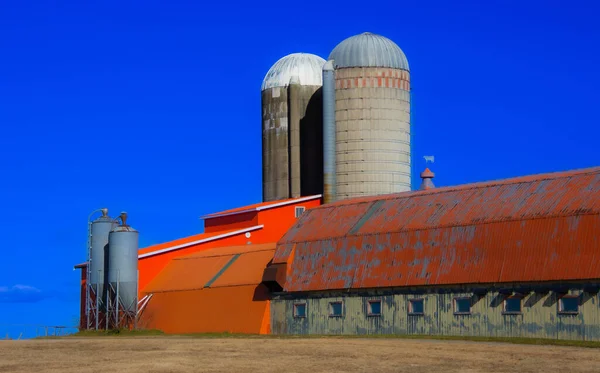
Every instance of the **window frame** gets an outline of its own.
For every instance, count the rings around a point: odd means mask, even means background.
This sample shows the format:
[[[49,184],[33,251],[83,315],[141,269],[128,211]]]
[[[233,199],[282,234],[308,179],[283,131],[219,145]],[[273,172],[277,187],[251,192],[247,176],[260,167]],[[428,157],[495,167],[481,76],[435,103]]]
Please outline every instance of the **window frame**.
[[[307,317],[307,303],[305,302],[295,302],[293,305],[293,317],[303,319]],[[304,315],[298,315],[298,313],[297,311],[299,306],[303,306],[304,308]]]
[[[580,296],[578,295],[569,294],[561,296],[560,296],[557,303],[558,310],[558,314],[561,315],[578,315],[580,312],[580,307],[579,300]],[[566,311],[562,310],[563,306],[562,308],[563,303],[562,302],[564,298],[576,299],[577,301],[577,311]]]
[[[453,314],[456,315],[471,315],[472,313],[472,298],[467,296],[458,296],[453,298]],[[469,311],[467,312],[458,312],[457,309],[457,301],[459,300],[468,300],[469,302]]]
[[[306,210],[307,209],[303,206],[295,206],[295,218],[299,218]],[[299,214],[298,211],[301,210],[301,211]]]
[[[329,313],[329,317],[333,317],[335,318],[344,316],[344,302],[342,301],[332,301],[328,303]],[[333,309],[332,305],[335,304],[340,304],[341,309],[341,313],[339,314],[337,314],[333,313]]]
[[[523,312],[523,306],[522,302],[523,298],[524,297],[513,295],[506,297],[503,302],[503,310],[502,314],[505,315],[521,315]],[[508,299],[518,299],[519,301],[519,311],[507,311],[506,308],[506,303]]]
[[[424,298],[414,298],[408,300],[408,315],[411,316],[422,316],[425,314],[424,309]],[[413,303],[416,302],[421,302],[423,305],[423,312],[414,312],[413,307]]]
[[[380,317],[382,314],[382,303],[381,299],[370,299],[372,300],[368,300],[367,309],[367,316],[370,317]],[[373,304],[374,303],[379,303],[379,313],[373,313],[371,304]]]

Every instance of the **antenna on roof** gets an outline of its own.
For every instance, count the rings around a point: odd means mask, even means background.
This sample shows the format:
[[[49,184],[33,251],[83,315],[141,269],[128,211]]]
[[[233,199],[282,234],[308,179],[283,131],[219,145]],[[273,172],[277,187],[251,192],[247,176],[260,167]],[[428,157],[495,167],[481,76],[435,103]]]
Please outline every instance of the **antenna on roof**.
[[[426,156],[422,157],[425,159],[426,165],[427,163],[428,162],[434,163],[434,156],[432,155],[430,156]]]

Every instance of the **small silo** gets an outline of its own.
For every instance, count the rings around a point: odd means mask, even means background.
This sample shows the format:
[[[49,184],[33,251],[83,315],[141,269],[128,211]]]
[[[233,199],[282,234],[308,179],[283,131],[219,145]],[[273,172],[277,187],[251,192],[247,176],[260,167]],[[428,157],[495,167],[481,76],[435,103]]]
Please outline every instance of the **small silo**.
[[[407,191],[411,191],[411,144],[410,121],[410,78],[408,61],[402,50],[392,41],[382,36],[370,33],[363,33],[346,39],[335,47],[328,58],[333,64],[335,75],[335,190],[334,201],[354,197],[379,195]],[[334,165],[324,165],[326,169]],[[331,155],[323,158],[331,159]]]
[[[104,286],[108,278],[107,267],[107,262],[109,234],[115,225],[115,220],[109,217],[107,209],[101,209],[102,216],[92,222],[90,230],[91,234],[91,240],[89,273],[90,279],[89,283],[94,292],[100,295],[97,300],[97,304],[103,308],[106,300],[106,287]]]
[[[322,67],[326,60],[318,56],[306,53],[295,53],[284,57],[277,61],[266,74],[261,87],[262,107],[262,151],[263,173],[263,202],[297,197],[322,193],[323,184],[322,161]]]
[[[113,228],[109,235],[109,259],[108,280],[111,286],[112,299],[113,309],[116,305],[115,299],[118,291],[118,310],[134,314],[137,310],[138,261],[139,236],[138,232],[127,224],[127,213],[120,213],[121,224]]]

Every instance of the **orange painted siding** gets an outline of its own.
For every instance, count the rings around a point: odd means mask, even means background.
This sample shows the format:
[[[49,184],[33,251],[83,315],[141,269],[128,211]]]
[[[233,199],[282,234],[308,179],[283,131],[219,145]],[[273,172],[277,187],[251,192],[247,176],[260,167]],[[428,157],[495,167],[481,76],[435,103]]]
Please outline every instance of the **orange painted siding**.
[[[252,231],[250,239],[246,238],[243,233],[238,235],[187,247],[179,250],[163,253],[157,255],[139,259],[138,263],[139,277],[139,286],[140,292],[144,292],[146,287],[155,276],[159,274],[172,259],[178,257],[217,247],[243,245],[251,240],[255,242],[257,241],[261,242],[264,238],[261,238],[262,230]]]
[[[269,302],[267,289],[261,285],[247,285],[219,288],[210,288],[199,290],[155,293],[142,313],[139,324],[142,328],[151,329],[158,329],[170,334],[183,333],[218,333],[222,332],[254,334],[268,334],[270,330]]]
[[[160,329],[167,333],[192,333],[221,332],[263,334],[270,333],[269,292],[261,283],[263,270],[273,257],[275,249],[275,243],[269,244],[217,248],[171,260],[164,270],[147,286],[146,293],[153,295],[142,315],[140,325],[145,328]]]
[[[254,211],[252,212],[243,213],[232,215],[205,219],[204,224],[204,232],[209,233],[220,232],[230,230],[236,230],[250,227],[258,225],[258,212]]]
[[[306,201],[291,205],[260,211],[258,223],[268,227],[269,232],[272,232],[273,242],[277,242],[297,221],[295,217],[295,209],[297,206],[301,206],[308,210],[320,205],[320,199],[315,199],[317,200]]]

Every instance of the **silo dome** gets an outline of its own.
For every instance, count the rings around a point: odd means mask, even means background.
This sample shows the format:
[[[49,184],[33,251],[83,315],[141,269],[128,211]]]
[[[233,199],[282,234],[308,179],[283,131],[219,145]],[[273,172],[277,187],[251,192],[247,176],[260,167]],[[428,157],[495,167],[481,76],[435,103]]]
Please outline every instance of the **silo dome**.
[[[292,77],[299,80],[300,85],[309,86],[322,86],[322,68],[326,61],[322,58],[316,55],[307,53],[293,53],[280,59],[270,68],[265,77],[262,84],[261,90],[277,87],[287,87]]]
[[[409,65],[406,57],[403,51],[391,40],[380,35],[366,32],[361,34],[350,37],[344,40],[335,47],[329,56],[329,60],[333,59],[336,68],[360,67],[376,67],[400,69],[409,71]]]

